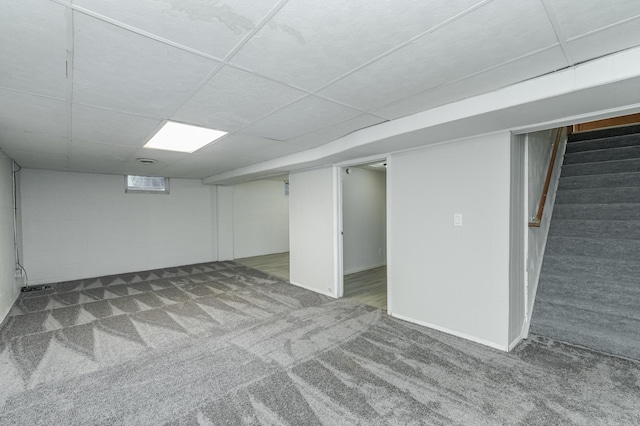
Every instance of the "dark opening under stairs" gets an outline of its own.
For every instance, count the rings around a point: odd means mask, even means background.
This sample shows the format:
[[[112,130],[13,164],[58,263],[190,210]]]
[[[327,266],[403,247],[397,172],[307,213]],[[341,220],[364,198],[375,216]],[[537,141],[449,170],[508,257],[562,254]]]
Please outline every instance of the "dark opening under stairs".
[[[548,237],[530,328],[531,333],[630,358],[640,360],[640,126],[629,127],[570,135],[566,150]]]

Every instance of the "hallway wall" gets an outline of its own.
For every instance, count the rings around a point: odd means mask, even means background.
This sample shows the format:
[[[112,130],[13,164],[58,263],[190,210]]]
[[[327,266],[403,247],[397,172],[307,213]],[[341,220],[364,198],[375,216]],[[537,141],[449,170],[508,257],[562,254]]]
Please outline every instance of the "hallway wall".
[[[337,174],[332,166],[308,171],[291,173],[289,177],[290,187],[290,198],[289,202],[290,216],[290,275],[291,283],[323,294],[334,296],[337,277],[337,230],[336,199],[334,195],[337,190]]]
[[[285,193],[285,185],[283,181],[263,180],[233,186],[233,224],[234,258],[240,258],[285,252],[289,251],[289,198]]]
[[[508,348],[509,308],[509,247],[510,151],[511,133],[505,132],[456,141],[412,151],[391,155],[388,170],[389,239],[388,243],[389,309],[392,315],[504,350]],[[462,226],[454,226],[454,214],[462,214]]]
[[[0,151],[0,324],[2,322],[9,311],[18,294],[18,286],[14,277],[14,272],[16,267],[14,250],[13,205],[12,177],[11,160]]]

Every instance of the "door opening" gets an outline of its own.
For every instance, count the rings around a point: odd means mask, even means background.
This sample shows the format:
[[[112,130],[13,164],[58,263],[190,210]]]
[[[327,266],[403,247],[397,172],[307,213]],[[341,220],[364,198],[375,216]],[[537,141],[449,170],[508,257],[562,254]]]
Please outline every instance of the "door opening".
[[[386,160],[345,167],[340,169],[341,199],[342,283],[342,296],[372,306],[387,310],[386,229]]]

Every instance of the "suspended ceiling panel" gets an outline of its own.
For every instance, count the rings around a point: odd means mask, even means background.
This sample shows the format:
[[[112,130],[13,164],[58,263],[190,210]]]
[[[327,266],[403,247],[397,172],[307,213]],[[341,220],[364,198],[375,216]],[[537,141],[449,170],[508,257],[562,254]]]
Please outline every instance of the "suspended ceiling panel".
[[[15,153],[20,152],[25,156],[38,153],[47,154],[53,154],[67,156],[69,152],[69,139],[65,137],[39,133],[26,132],[18,128],[7,128],[2,131],[0,138],[0,143],[7,152]]]
[[[540,2],[524,1],[496,0],[415,42],[351,75],[321,91],[322,95],[350,103],[356,107],[370,110],[459,78],[481,71],[558,43],[543,6]],[[513,15],[528,17],[526,22],[512,19]],[[402,70],[401,79],[399,74],[396,70]]]
[[[23,167],[38,169],[43,169],[67,171],[69,167],[68,155],[64,154],[58,154],[41,151],[33,152],[35,151],[25,151],[9,149],[6,151],[11,153],[11,158],[17,162]]]
[[[290,87],[247,72],[228,67],[225,67],[219,72],[187,102],[182,107],[172,118],[178,121],[194,122],[206,126],[226,131],[237,130],[278,109],[302,97],[306,93]]]
[[[142,147],[160,127],[162,121],[142,116],[78,104],[74,104],[72,110],[72,139],[81,140],[91,142],[119,146]]]
[[[375,1],[367,0],[347,1],[335,0],[325,1],[303,0],[288,2],[247,44],[233,59],[232,63],[309,90],[315,89],[443,22],[480,1],[477,0],[452,1],[444,0],[415,0]]]
[[[268,138],[284,141],[352,117],[361,114],[357,110],[313,96],[309,96],[278,111],[244,129],[245,133],[262,136]]]
[[[0,11],[0,149],[26,167],[106,173],[135,173],[202,178],[306,150],[315,149],[360,129],[491,91],[640,44],[640,2],[633,0],[604,1],[554,0],[429,0],[366,1],[222,0],[211,2],[196,0],[23,0],[5,2]],[[141,148],[166,119],[230,131],[226,137],[189,155]],[[633,101],[640,89],[633,83],[622,83],[609,92],[577,94],[570,104],[593,105],[593,95],[610,105]],[[405,146],[402,139],[357,149],[366,153]],[[148,167],[135,161],[137,157],[153,157],[159,162]],[[480,131],[487,126],[469,121]],[[606,67],[596,72],[616,72]],[[342,158],[339,153],[326,158]]]
[[[571,39],[632,18],[640,16],[640,2],[631,1],[592,0],[586,1],[546,0],[550,4],[555,15],[562,29],[563,34],[566,38]]]
[[[289,140],[288,143],[297,145],[308,149],[325,144],[345,135],[357,130],[372,126],[388,120],[369,114],[364,114],[318,130]]]
[[[80,103],[101,106],[121,111],[156,117],[166,117],[171,115],[181,103],[187,100],[191,94],[208,75],[220,65],[216,62],[178,49],[77,12],[74,16],[75,33],[74,52],[74,101]]]
[[[545,73],[551,67],[555,69],[561,69],[567,66],[567,61],[561,47],[556,46],[498,66],[489,70],[477,73],[450,83],[444,84],[427,91],[381,107],[375,112],[390,118],[397,118],[469,97],[492,91],[517,82],[526,80]]]
[[[189,0],[109,0],[74,0],[75,5],[141,30],[218,58],[223,58],[246,36],[250,33],[258,22],[277,4],[277,0],[254,0],[250,1],[238,0],[211,1]]]
[[[214,158],[229,154],[234,156],[239,155],[238,148],[241,148],[241,153],[250,153],[284,145],[286,144],[280,141],[276,141],[255,136],[242,134],[232,134],[224,137],[210,146],[202,150],[200,157],[207,158],[207,157]]]
[[[68,94],[67,79],[67,8],[47,0],[21,0],[5,2],[0,7],[0,86],[59,98],[66,98]]]
[[[0,89],[0,127],[2,133],[8,129],[12,129],[22,132],[25,138],[29,135],[42,135],[69,138],[69,110],[68,103],[63,101],[29,94]],[[4,140],[4,134],[0,133],[0,141]]]
[[[629,20],[617,25],[602,29],[581,37],[568,41],[568,48],[575,62],[577,63],[586,61],[595,57],[604,56],[613,52],[637,46],[640,39],[640,18],[636,17],[635,19]]]

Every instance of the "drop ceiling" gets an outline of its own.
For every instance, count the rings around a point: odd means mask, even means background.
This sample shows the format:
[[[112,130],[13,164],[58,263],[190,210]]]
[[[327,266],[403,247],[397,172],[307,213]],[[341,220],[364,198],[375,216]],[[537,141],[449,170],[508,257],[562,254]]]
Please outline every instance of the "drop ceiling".
[[[511,85],[640,44],[640,3],[636,0],[520,0],[445,0],[255,1],[233,0],[206,2],[199,0],[19,0],[0,4],[0,149],[24,167],[100,173],[161,175],[172,177],[203,178],[319,147],[354,131]],[[167,119],[227,131],[229,135],[191,154],[141,148]],[[156,164],[144,165],[135,161],[140,157],[158,159]]]

